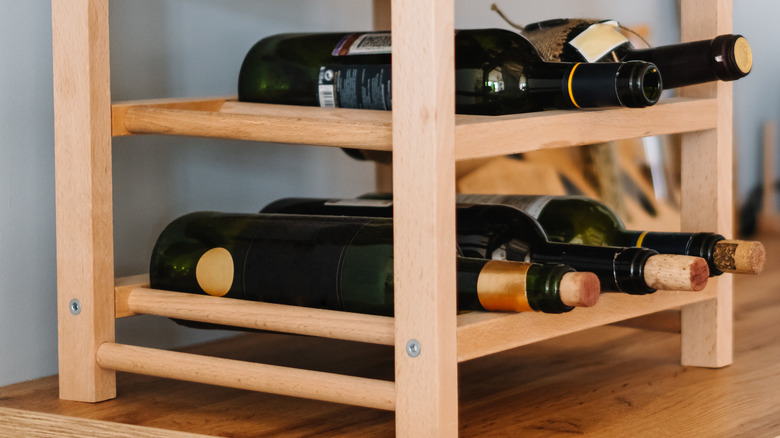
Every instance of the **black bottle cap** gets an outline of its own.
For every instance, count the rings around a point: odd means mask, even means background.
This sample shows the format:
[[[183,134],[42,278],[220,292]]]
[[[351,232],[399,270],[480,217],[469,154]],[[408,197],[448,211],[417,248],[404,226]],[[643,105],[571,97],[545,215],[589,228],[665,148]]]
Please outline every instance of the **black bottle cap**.
[[[712,40],[711,51],[714,71],[718,79],[725,81],[735,80],[746,76],[752,70],[752,51],[749,43],[742,35],[727,34],[718,36]]]

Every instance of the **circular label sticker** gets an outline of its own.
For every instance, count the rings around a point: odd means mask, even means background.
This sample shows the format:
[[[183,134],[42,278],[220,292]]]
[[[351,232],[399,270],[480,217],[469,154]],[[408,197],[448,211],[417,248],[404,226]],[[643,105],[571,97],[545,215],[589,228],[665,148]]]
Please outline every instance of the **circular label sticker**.
[[[232,257],[229,251],[224,248],[218,247],[210,250],[203,254],[199,260],[196,267],[196,278],[199,285],[207,294],[214,296],[223,296],[228,293],[232,285],[234,277],[234,265]]]

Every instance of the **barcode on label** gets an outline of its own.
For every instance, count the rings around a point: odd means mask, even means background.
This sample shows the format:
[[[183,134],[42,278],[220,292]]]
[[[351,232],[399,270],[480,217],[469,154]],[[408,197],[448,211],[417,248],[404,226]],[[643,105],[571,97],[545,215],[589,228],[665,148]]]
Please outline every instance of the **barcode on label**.
[[[319,85],[319,97],[320,107],[329,108],[335,108],[335,100],[334,85]]]

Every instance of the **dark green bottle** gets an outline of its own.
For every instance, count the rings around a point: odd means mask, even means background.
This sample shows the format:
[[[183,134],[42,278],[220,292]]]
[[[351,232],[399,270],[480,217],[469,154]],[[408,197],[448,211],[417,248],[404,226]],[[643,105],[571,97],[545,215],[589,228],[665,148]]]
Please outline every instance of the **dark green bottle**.
[[[458,30],[455,35],[455,90],[456,112],[464,114],[481,114],[490,115],[528,112],[554,108],[596,107],[611,106],[644,107],[656,103],[662,90],[661,77],[653,64],[642,61],[593,65],[585,63],[549,63],[542,61],[533,45],[517,33],[500,29]],[[322,33],[274,35],[263,39],[253,46],[244,59],[239,75],[238,96],[240,101],[314,106],[390,110],[392,106],[390,32],[366,33]]]
[[[150,262],[151,288],[274,303],[389,316],[393,315],[393,265],[392,220],[385,218],[351,218],[274,214],[230,214],[211,212],[199,212],[186,215],[170,223],[158,238]],[[594,274],[577,272],[567,266],[504,262],[457,256],[457,282],[458,308],[463,310],[524,311],[559,313],[570,311],[576,306],[592,306],[598,300],[599,282]]]
[[[701,257],[708,262],[711,277],[725,272],[736,273],[759,273],[763,268],[766,253],[760,241],[728,240],[720,234],[709,232],[659,232],[635,230],[627,230],[620,219],[604,204],[592,199],[583,197],[515,195],[458,195],[458,201],[502,204],[518,208],[535,218],[545,231],[549,239],[553,241],[600,245],[633,246],[651,248],[663,254],[677,254]]]
[[[464,256],[538,263],[560,263],[581,271],[592,272],[598,276],[603,292],[622,292],[635,295],[649,294],[658,290],[700,290],[705,287],[709,273],[705,261],[699,258],[678,255],[666,256],[648,248],[583,245],[549,241],[543,229],[532,217],[516,208],[505,205],[466,203],[458,203],[456,211],[457,244]],[[392,198],[384,194],[375,194],[355,199],[284,198],[267,205],[261,212],[280,213],[382,217],[391,217],[393,213]]]
[[[634,47],[630,41],[618,31],[619,24],[615,21],[587,19],[553,19],[526,25],[521,33],[535,44],[546,61],[586,62],[608,62],[638,60],[652,62],[662,74],[664,89],[669,89],[708,82],[719,81],[732,81],[743,77],[751,72],[753,59],[750,45],[745,37],[735,34],[723,34],[710,39],[638,49]]]

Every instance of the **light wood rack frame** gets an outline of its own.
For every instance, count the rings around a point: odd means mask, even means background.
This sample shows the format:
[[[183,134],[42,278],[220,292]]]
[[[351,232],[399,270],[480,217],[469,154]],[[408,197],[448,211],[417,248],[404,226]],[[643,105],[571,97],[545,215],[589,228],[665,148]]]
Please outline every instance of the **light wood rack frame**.
[[[94,402],[116,397],[115,370],[119,370],[394,410],[398,436],[456,436],[458,428],[457,363],[560,335],[681,307],[681,360],[686,366],[721,367],[732,362],[732,281],[729,275],[713,278],[704,292],[660,292],[644,296],[606,294],[595,308],[579,309],[563,315],[472,313],[457,316],[455,309],[455,160],[669,133],[682,133],[682,229],[732,233],[732,92],[729,83],[714,83],[683,89],[679,98],[666,99],[651,108],[547,112],[495,117],[454,115],[453,0],[373,0],[375,28],[393,28],[393,112],[309,108],[241,103],[232,98],[169,99],[112,103],[110,93],[108,0],[52,0],[55,131],[60,398]],[[114,279],[111,150],[112,137],[145,133],[218,137],[393,151],[393,183],[395,214],[395,318],[246,302],[148,289],[146,277]],[[115,343],[115,318],[143,313],[395,346],[395,382],[391,382],[242,362]],[[682,40],[696,40],[731,32],[732,0],[681,0]],[[418,356],[407,354],[407,342],[418,341]]]

